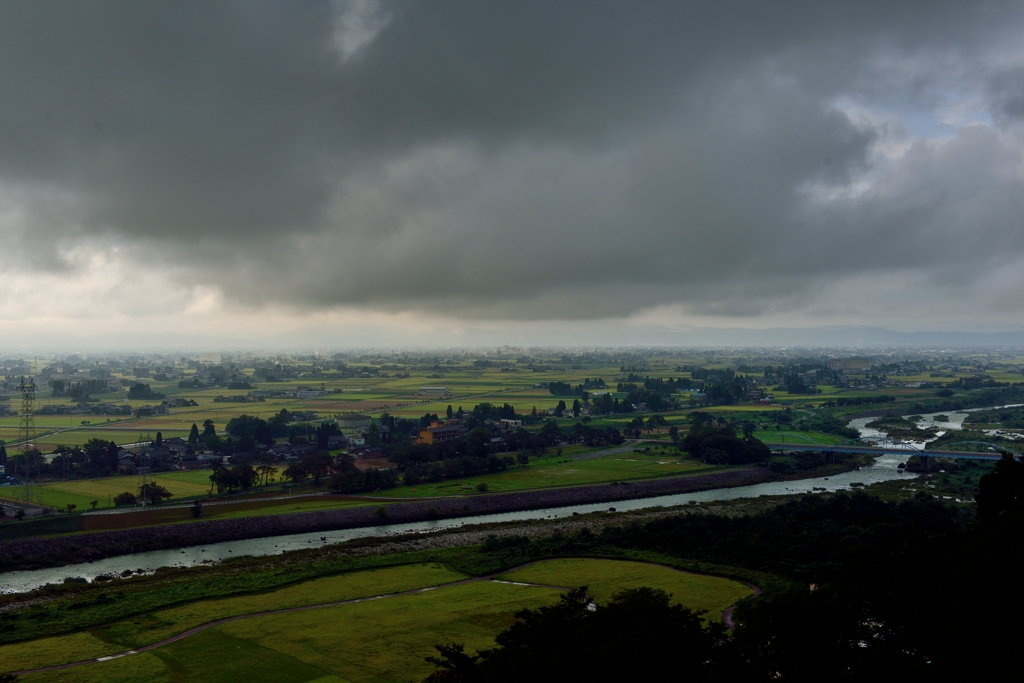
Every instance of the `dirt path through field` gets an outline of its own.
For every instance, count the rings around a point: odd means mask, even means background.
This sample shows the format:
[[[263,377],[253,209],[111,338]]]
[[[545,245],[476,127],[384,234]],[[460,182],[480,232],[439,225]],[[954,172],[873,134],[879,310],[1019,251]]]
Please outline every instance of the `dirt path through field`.
[[[273,615],[346,605],[428,592],[441,588],[445,588],[485,581],[514,585],[545,588],[569,592],[569,587],[509,581],[495,578],[544,561],[538,560],[485,576],[465,579],[459,581],[422,588],[361,598],[239,615],[218,619],[190,629],[169,638],[144,646],[111,655],[58,665],[14,672],[16,676],[55,671],[103,662],[156,649],[179,641],[213,627],[235,621]],[[726,609],[722,615],[722,621],[730,629],[735,628],[731,617],[735,604]],[[659,563],[636,561],[663,567],[679,572],[694,573]],[[755,596],[761,594],[761,588],[749,582],[741,582],[755,590]]]

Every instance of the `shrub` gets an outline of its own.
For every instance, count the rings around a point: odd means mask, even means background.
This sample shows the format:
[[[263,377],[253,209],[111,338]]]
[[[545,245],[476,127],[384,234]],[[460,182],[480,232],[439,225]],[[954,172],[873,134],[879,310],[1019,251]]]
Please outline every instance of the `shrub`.
[[[476,490],[479,492],[484,492],[488,491],[488,484],[482,482],[478,484],[477,483]]]
[[[115,505],[131,505],[136,503],[137,499],[135,495],[130,492],[126,491],[114,497],[113,502],[114,500]]]

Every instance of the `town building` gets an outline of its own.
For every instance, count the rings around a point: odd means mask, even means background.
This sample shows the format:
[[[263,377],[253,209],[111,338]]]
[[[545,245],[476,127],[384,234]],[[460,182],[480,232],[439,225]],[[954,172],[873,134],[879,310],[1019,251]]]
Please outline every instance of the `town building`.
[[[844,372],[863,372],[871,369],[872,363],[869,359],[863,358],[848,358],[846,359],[831,359],[829,363],[830,370]]]
[[[336,417],[335,422],[339,429],[353,431],[363,429],[368,429],[371,423],[371,418],[366,415],[355,413],[346,413]]]
[[[429,428],[421,430],[419,434],[418,443],[425,444],[430,444],[448,442],[465,436],[469,432],[463,425],[443,425],[434,421]]]

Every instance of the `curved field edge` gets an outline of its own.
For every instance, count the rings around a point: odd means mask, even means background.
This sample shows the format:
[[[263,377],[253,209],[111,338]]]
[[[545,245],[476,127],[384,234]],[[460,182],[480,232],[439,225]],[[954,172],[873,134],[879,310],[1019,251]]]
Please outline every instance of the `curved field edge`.
[[[188,637],[188,642],[202,642],[240,632],[251,634],[247,640],[266,640],[267,621],[297,624],[332,623],[326,616],[303,616],[308,613],[268,614],[260,613],[297,604],[323,604],[324,600],[309,601],[313,596],[346,599],[355,594],[379,595],[421,585],[434,585],[441,595],[431,611],[459,611],[450,607],[451,591],[467,588],[467,584],[453,583],[462,577],[434,563],[359,572],[305,583],[266,595],[215,601],[201,601],[132,620],[125,620],[82,634],[45,639],[0,648],[0,660],[4,671],[16,671],[85,660],[122,652],[187,631],[196,621],[207,624],[230,614],[251,614],[245,622],[258,621],[263,625],[219,624],[210,628],[219,633],[206,636],[207,630]],[[708,619],[720,619],[722,611],[753,591],[747,586],[722,577],[699,575],[652,562],[573,557],[541,560],[494,577],[506,580],[572,586],[588,582],[595,598],[602,603],[615,591],[644,585],[664,589],[675,595],[675,600],[693,608],[709,610]],[[509,609],[494,615],[493,606],[488,606],[489,622],[510,622],[510,614],[516,610],[550,602],[550,595],[539,601],[533,591],[517,603],[508,602]],[[434,643],[446,641],[447,631],[416,640],[420,652],[405,652],[408,667],[413,660],[418,664]],[[354,591],[329,593],[327,583],[350,577],[363,580]],[[474,647],[490,646],[500,626],[487,634],[476,633],[470,641]],[[358,647],[364,656],[380,664],[384,654],[363,643]],[[414,596],[396,594],[386,601],[394,605],[417,605],[400,599]],[[165,661],[164,650],[174,650],[178,643],[168,643],[151,652]],[[279,628],[277,632],[305,641],[309,635],[294,634],[295,628]],[[489,623],[483,614],[473,614],[471,621]],[[340,606],[325,605],[316,612],[337,610]],[[387,615],[392,608],[382,605],[377,613]],[[54,661],[53,651],[61,651],[60,661]],[[95,668],[91,662],[75,669]],[[542,580],[530,582],[531,575]],[[305,599],[294,600],[300,592]],[[257,605],[262,612],[252,613]]]
[[[694,573],[659,563],[631,560],[578,557],[537,561],[499,575],[495,579],[546,585],[573,586],[588,585],[588,594],[599,603],[607,603],[614,593],[624,589],[645,586],[673,593],[673,589],[682,589],[685,597],[674,594],[672,600],[696,611],[704,611],[706,620],[719,621],[726,609],[754,594],[754,590],[747,584],[725,577]]]
[[[0,638],[9,643],[22,643],[36,639],[86,631],[102,635],[102,628],[111,624],[220,598],[239,598],[262,595],[319,578],[350,574],[370,569],[429,563],[439,563],[455,574],[476,577],[497,574],[532,561],[570,557],[628,560],[655,563],[698,574],[704,574],[757,584],[769,591],[789,587],[789,582],[776,576],[741,568],[678,558],[647,551],[629,550],[588,552],[577,547],[567,547],[565,553],[549,552],[505,554],[482,552],[480,546],[459,547],[354,557],[333,557],[329,549],[314,549],[271,558],[242,558],[220,565],[171,570],[157,575],[136,577],[125,581],[111,601],[98,599],[110,590],[108,586],[91,584],[79,587],[69,595],[59,595],[48,601],[45,592],[23,610],[0,612]],[[113,651],[126,649],[119,642]],[[103,656],[111,652],[103,649]]]
[[[57,665],[110,655],[154,643],[222,618],[363,598],[453,583],[468,578],[436,563],[421,563],[359,570],[313,579],[265,593],[254,593],[235,597],[196,601],[96,627],[84,632],[0,646],[0,671],[15,671]]]

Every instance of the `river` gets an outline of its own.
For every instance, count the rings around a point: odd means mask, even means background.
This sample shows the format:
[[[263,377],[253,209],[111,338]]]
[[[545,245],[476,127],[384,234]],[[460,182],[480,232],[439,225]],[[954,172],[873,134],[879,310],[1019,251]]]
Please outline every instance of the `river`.
[[[127,570],[149,573],[160,567],[186,567],[212,563],[229,557],[273,555],[317,545],[338,543],[371,536],[388,536],[455,528],[470,525],[533,519],[558,518],[609,510],[610,504],[588,504],[506,513],[484,515],[448,520],[377,526],[324,533],[319,532],[226,542],[178,549],[155,551],[109,558],[79,565],[11,572],[1,576],[0,592],[9,593],[25,592],[50,583],[61,583],[65,577],[79,577],[91,580],[100,575],[118,575]],[[614,510],[625,511],[763,496],[790,495],[851,489],[856,482],[865,485],[896,479],[911,479],[917,476],[899,469],[898,465],[906,462],[907,455],[883,454],[872,465],[853,471],[827,477],[761,484],[614,502]],[[939,428],[937,436],[950,429],[961,429],[969,411],[994,409],[993,407],[922,414],[918,426]],[[862,436],[883,436],[882,432],[866,426],[874,417],[852,419],[849,426],[858,430]],[[923,449],[926,441],[912,443]],[[1016,407],[1023,404],[1013,404],[994,408]],[[935,420],[944,415],[946,420]]]
[[[1024,404],[1010,404],[998,406],[969,409],[957,411],[944,411],[932,413],[913,413],[902,416],[906,418],[912,415],[919,415],[922,419],[914,423],[922,429],[933,428],[938,430],[934,438],[921,441],[906,441],[910,444],[920,449],[924,449],[927,443],[941,436],[948,431],[963,429],[964,422],[969,413],[984,410],[1018,407]],[[866,425],[877,417],[866,417],[851,420],[848,426],[858,430],[862,437],[875,437],[886,436],[883,432]],[[1013,434],[1004,434],[1003,430],[993,429],[980,430],[990,435],[999,435],[1009,438],[1013,438]],[[942,416],[946,420],[937,420]]]
[[[582,514],[606,511],[612,506],[617,511],[631,511],[657,507],[765,496],[788,495],[851,489],[856,482],[865,485],[895,479],[913,479],[916,475],[899,470],[898,465],[906,461],[906,456],[885,454],[878,457],[873,465],[832,476],[780,482],[771,482],[745,486],[604,503],[560,507],[466,517],[457,519],[401,524],[233,541],[178,549],[154,551],[108,558],[85,564],[43,569],[9,572],[0,577],[4,594],[25,592],[50,583],[61,583],[65,577],[79,577],[91,580],[100,575],[117,575],[127,570],[149,573],[160,567],[188,567],[244,555],[261,556],[373,536],[385,536],[434,531],[478,524],[523,520],[570,517],[575,513]]]

